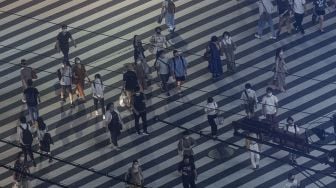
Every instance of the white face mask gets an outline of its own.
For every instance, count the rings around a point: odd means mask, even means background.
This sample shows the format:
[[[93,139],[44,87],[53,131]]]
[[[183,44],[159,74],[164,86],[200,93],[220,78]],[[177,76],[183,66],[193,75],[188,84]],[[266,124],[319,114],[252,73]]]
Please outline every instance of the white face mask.
[[[272,93],[267,93],[267,96],[270,96],[268,97],[272,96]]]

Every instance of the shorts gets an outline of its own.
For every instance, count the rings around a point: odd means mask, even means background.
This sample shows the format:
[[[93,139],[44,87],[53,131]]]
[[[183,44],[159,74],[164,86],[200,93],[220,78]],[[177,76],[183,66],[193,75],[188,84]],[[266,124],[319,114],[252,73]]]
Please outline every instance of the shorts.
[[[72,94],[72,86],[70,85],[61,85],[61,88],[63,92],[67,92]]]
[[[185,76],[180,76],[182,77],[175,77],[176,79],[176,81],[185,81]]]
[[[316,15],[321,16],[326,14],[325,10],[316,10]]]

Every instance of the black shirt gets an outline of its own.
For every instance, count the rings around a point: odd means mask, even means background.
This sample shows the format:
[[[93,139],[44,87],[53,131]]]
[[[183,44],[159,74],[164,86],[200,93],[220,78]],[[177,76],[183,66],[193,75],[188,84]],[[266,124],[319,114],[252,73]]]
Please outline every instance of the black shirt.
[[[135,89],[138,85],[137,77],[135,72],[133,71],[128,71],[123,74],[123,81],[127,82],[125,84],[125,89],[129,91],[134,91]]]
[[[287,13],[285,14],[289,14],[290,6],[289,1],[287,0],[277,0],[277,4],[280,16],[282,14],[287,10]]]
[[[195,177],[195,172],[194,174],[195,169],[195,165],[194,164],[190,162],[187,164],[183,161],[181,162],[180,163],[178,167],[178,171],[182,172],[182,177],[196,178]]]
[[[146,107],[144,94],[142,93],[141,93],[138,95],[134,94],[133,97],[133,106],[138,112],[142,112],[145,111]]]
[[[36,106],[38,103],[37,99],[38,100],[39,91],[36,88],[30,87],[24,90],[24,94],[26,98],[26,102],[28,106]]]
[[[72,37],[71,33],[67,31],[64,35],[63,32],[60,32],[57,37],[58,42],[59,40],[59,45],[62,47],[68,47],[69,45],[69,39],[73,38]]]

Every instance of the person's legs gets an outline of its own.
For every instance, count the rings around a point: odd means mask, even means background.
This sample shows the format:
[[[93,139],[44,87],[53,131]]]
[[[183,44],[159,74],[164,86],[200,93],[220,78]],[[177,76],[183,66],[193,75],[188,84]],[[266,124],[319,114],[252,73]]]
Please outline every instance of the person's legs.
[[[267,21],[271,31],[272,35],[272,37],[276,37],[276,36],[273,23],[272,17],[270,14],[267,18]]]
[[[182,177],[182,180],[183,188],[189,188],[189,182],[187,178]]]
[[[67,85],[66,88],[66,89],[68,93],[71,105],[73,104],[72,90],[71,85]]]
[[[64,61],[68,61],[69,59],[69,46],[60,46],[60,50],[62,51],[64,58],[63,59]]]
[[[105,109],[104,102],[104,98],[102,98],[101,97],[100,102],[102,113],[104,116],[105,114]]]
[[[37,108],[37,106],[33,106],[31,107],[32,111],[33,122],[35,123],[37,120],[39,116],[38,106]]]
[[[135,124],[135,128],[138,134],[140,134],[140,129],[139,125],[140,113],[138,116],[134,111],[133,113]]]
[[[211,127],[211,132],[212,136],[216,136],[217,134],[217,126],[215,121],[216,115],[208,115],[208,122]]]
[[[30,119],[30,120],[33,124],[35,120],[34,119],[34,111],[33,106],[31,106],[27,105],[28,112]]]
[[[277,33],[277,38],[281,33],[282,27],[284,24],[286,20],[285,16],[279,16],[279,23],[278,28],[279,26]]]
[[[33,162],[34,166],[36,166],[35,159],[34,161],[34,156],[32,150],[32,146],[30,145],[26,145],[27,150],[26,148],[28,154],[29,154],[30,157]]]
[[[302,34],[304,34],[304,30],[302,24],[303,19],[304,15],[305,14],[298,14],[298,21],[297,26],[298,24],[298,29],[300,30]]]
[[[255,153],[254,152],[250,152],[250,158],[252,166],[255,170],[256,167],[256,162]],[[251,149],[251,148],[250,147],[250,149]]]
[[[118,147],[117,138],[118,135],[114,132],[110,132],[111,137],[111,141],[114,146]]]
[[[324,15],[320,15],[319,17],[320,31],[324,32],[323,31],[323,25],[324,19]]]
[[[98,99],[93,97],[94,105],[96,115],[98,115]]]
[[[76,84],[77,91],[78,89],[79,96],[80,98],[85,99],[84,86],[84,82],[80,81]]]
[[[263,15],[265,14],[261,15],[258,21],[257,32],[257,34],[260,38],[262,35],[265,24],[265,15]]]
[[[142,124],[144,133],[148,133],[147,128],[147,123],[146,112],[141,112],[140,115],[142,120]]]

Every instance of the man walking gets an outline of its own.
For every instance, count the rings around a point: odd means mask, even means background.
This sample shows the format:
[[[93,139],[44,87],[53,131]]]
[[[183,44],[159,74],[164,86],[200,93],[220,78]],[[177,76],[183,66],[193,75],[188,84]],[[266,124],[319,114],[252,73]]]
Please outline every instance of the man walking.
[[[39,91],[35,88],[33,87],[33,83],[31,79],[27,81],[28,88],[24,90],[25,100],[27,105],[28,113],[29,111],[30,121],[33,123],[31,124],[35,124],[36,121],[39,116],[38,108],[37,104],[41,102],[39,94]]]
[[[186,155],[184,155],[183,160],[179,165],[178,167],[178,171],[181,175],[182,180],[183,188],[196,188],[195,182],[197,179],[197,173],[196,168],[193,162],[190,161],[190,156]]]
[[[56,44],[55,47],[58,52],[62,51],[64,57],[63,61],[69,61],[69,47],[70,49],[69,43],[69,39],[71,40],[74,47],[76,48],[76,44],[74,39],[69,31],[67,31],[67,26],[65,25],[63,25],[61,26],[62,30],[57,36]]]
[[[23,116],[21,117],[20,118],[20,124],[17,131],[18,131],[18,139],[22,148],[22,152],[24,153],[24,160],[27,161],[27,155],[29,155],[31,160],[33,161],[33,164],[36,168],[36,162],[35,162],[33,154],[32,149],[33,136],[32,135],[30,126],[28,125],[25,117]]]
[[[169,33],[170,32],[174,32],[175,30],[174,16],[175,12],[175,8],[176,8],[174,3],[173,0],[164,0],[161,12],[162,13],[160,14],[165,16],[165,22],[168,28]]]
[[[266,23],[266,21],[271,30],[272,34],[271,39],[276,39],[276,35],[273,24],[272,17],[271,13],[272,14],[274,10],[274,7],[271,1],[272,0],[259,0],[258,3],[259,9],[259,13],[260,17],[258,23],[257,35],[256,33],[255,36],[255,37],[259,39],[262,37],[263,30]]]
[[[272,94],[273,90],[273,89],[269,87],[268,86],[266,90],[267,94],[263,97],[261,104],[262,102],[262,110],[263,114],[270,123],[274,123],[275,121],[276,116],[278,109],[278,98]]]
[[[306,11],[306,1],[304,0],[293,0],[293,7],[295,22],[293,25],[296,31],[300,31],[302,33],[300,34],[305,34],[305,32],[302,25],[303,18]]]
[[[181,87],[186,78],[187,74],[187,63],[186,59],[182,56],[181,56],[177,50],[174,50],[173,53],[173,58],[171,58],[170,63],[171,73],[174,75],[172,75],[176,81],[177,89],[179,94],[181,95],[182,93],[182,89]]]
[[[256,93],[253,89],[252,91],[252,87],[250,83],[246,83],[248,84],[245,84],[245,90],[243,91],[241,96],[242,104],[244,107],[246,113],[248,117],[249,118],[255,117],[254,116],[255,110],[257,109],[257,105],[258,101],[256,94]]]
[[[146,107],[146,103],[144,94],[141,92],[139,87],[137,87],[133,96],[133,101],[132,108],[135,121],[135,128],[137,132],[138,135],[144,134],[145,135],[149,135],[148,131],[147,130]],[[140,117],[142,120],[142,125],[143,133],[140,132],[140,128],[139,123]]]

